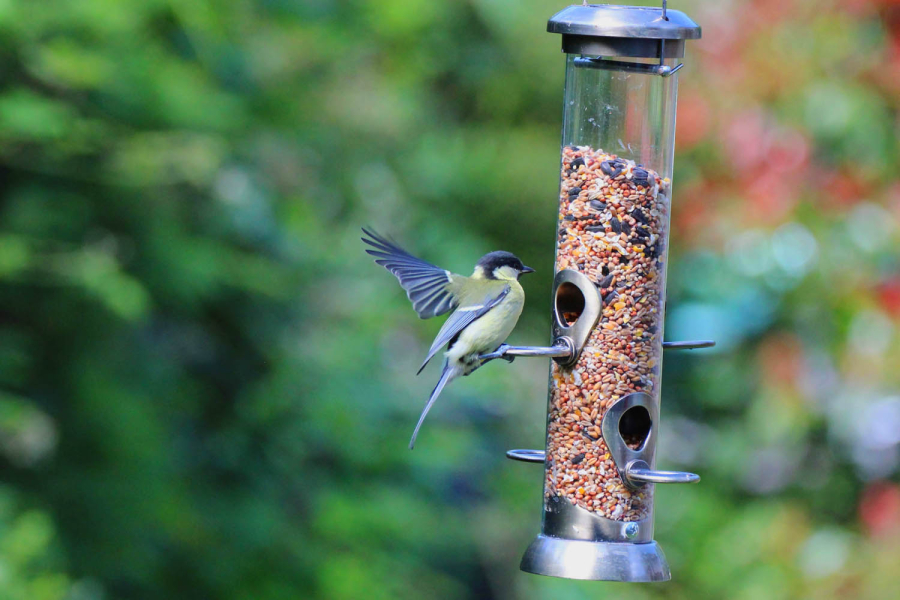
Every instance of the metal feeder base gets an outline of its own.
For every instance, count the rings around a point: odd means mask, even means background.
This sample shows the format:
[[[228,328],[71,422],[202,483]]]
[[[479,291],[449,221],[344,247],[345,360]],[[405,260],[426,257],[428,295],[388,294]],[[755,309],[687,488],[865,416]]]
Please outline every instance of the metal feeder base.
[[[521,570],[535,574],[573,579],[630,582],[652,582],[667,581],[671,579],[671,573],[661,548],[655,541],[644,543],[593,542],[551,537],[540,534],[530,545],[524,555],[520,565]]]

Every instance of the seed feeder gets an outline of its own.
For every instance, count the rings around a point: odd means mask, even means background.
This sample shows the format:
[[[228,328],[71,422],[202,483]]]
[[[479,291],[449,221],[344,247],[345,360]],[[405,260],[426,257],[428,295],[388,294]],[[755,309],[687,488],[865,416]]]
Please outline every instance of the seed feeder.
[[[526,551],[520,566],[526,572],[577,579],[640,582],[669,580],[671,576],[665,557],[653,537],[653,490],[656,483],[692,483],[700,480],[696,474],[655,470],[659,422],[662,350],[713,346],[711,341],[663,342],[666,265],[669,234],[677,81],[686,40],[700,38],[700,27],[680,11],[666,10],[665,1],[662,8],[576,4],[551,17],[547,31],[562,34],[562,49],[567,54],[552,333],[554,344],[546,348],[502,346],[484,359],[519,356],[551,356],[546,450],[510,450],[508,458],[545,465],[543,529]]]

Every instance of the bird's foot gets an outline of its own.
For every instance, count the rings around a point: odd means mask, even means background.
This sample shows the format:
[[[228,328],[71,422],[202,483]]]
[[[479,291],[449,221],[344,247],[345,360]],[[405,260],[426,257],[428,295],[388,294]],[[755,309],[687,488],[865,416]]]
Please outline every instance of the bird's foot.
[[[490,353],[483,354],[479,357],[482,365],[492,360],[500,358],[511,363],[515,360],[515,356],[507,356],[505,353],[510,346],[507,344],[501,344],[496,350]]]

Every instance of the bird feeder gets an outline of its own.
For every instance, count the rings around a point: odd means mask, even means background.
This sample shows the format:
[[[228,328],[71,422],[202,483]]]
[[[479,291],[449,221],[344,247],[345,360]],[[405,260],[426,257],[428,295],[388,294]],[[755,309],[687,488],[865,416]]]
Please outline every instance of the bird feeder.
[[[511,450],[509,458],[545,465],[543,529],[526,551],[520,567],[526,572],[578,579],[625,581],[663,581],[672,578],[664,556],[653,536],[653,489],[657,483],[690,483],[700,480],[696,474],[655,470],[659,430],[662,349],[708,347],[714,342],[663,342],[666,269],[669,234],[677,81],[686,40],[700,38],[700,27],[681,12],[659,8],[577,4],[551,17],[547,31],[561,34],[566,66],[553,315],[553,346],[542,348],[504,346],[487,358],[519,356],[551,356],[546,450]]]

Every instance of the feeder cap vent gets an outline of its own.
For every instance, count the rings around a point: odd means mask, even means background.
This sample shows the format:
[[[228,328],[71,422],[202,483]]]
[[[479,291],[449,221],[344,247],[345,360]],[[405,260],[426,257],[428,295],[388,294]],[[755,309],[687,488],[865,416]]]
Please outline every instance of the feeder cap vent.
[[[601,56],[623,56],[653,58],[660,55],[660,39],[666,42],[663,46],[666,58],[680,58],[684,51],[684,40],[701,38],[701,27],[682,12],[668,9],[664,20],[662,8],[613,5],[574,5],[566,8],[551,17],[548,22],[547,32],[563,34],[563,51],[570,54],[589,54]]]

